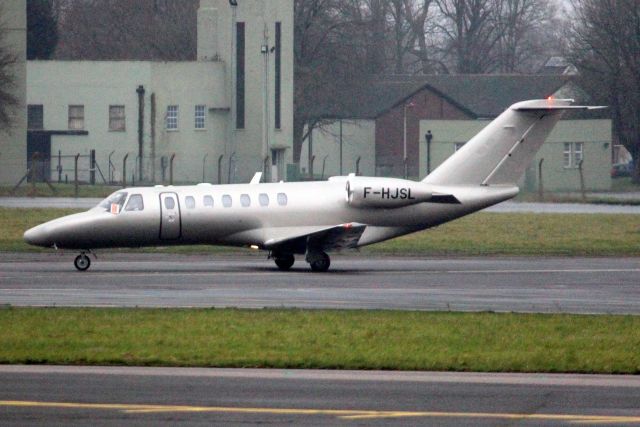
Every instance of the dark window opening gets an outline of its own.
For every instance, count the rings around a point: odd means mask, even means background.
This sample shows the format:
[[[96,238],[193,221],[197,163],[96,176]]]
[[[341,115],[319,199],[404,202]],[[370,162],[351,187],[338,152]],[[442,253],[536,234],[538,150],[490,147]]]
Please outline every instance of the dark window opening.
[[[44,129],[43,118],[43,105],[28,105],[28,130],[40,130]]]
[[[274,117],[275,123],[274,125],[276,129],[281,129],[281,23],[276,21],[275,28],[275,96],[275,112]]]
[[[245,22],[238,22],[236,28],[236,110],[236,129],[245,129]]]

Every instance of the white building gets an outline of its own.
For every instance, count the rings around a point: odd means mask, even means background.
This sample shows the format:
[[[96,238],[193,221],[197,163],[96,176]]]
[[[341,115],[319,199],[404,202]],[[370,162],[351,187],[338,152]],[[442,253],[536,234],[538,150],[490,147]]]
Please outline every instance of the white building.
[[[29,155],[35,151],[50,153],[51,180],[73,178],[74,155],[80,154],[80,180],[91,180],[90,157],[94,152],[96,164],[95,181],[121,181],[125,169],[127,181],[166,182],[172,177],[174,182],[236,182],[249,180],[254,172],[264,170],[270,180],[285,179],[286,164],[291,163],[293,115],[293,3],[287,0],[245,0],[233,7],[228,0],[201,0],[198,16],[198,46],[197,61],[163,62],[141,61],[28,61],[27,96],[29,107]]]

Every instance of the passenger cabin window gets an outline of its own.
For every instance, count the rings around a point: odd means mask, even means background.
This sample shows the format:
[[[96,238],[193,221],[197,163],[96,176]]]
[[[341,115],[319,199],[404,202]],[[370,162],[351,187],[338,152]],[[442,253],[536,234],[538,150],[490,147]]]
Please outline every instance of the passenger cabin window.
[[[190,209],[194,209],[195,207],[195,198],[192,196],[187,196],[185,199],[185,204],[186,208]]]
[[[240,200],[242,207],[249,207],[251,203],[250,198],[248,194],[242,194],[241,193]]]
[[[277,196],[277,200],[278,204],[282,206],[286,206],[288,202],[288,199],[286,194],[284,193],[278,193]]]
[[[203,198],[203,205],[206,207],[213,207],[214,205],[214,200],[212,196],[210,195],[205,195]]]
[[[223,195],[222,198],[222,202],[224,207],[228,207],[227,208],[232,206],[232,199],[230,195]]]
[[[110,213],[118,214],[121,210],[124,204],[128,194],[127,192],[118,192],[111,195],[107,198],[102,201],[98,206],[103,209],[107,212],[112,212]]]
[[[175,207],[175,202],[173,198],[169,197],[168,197],[164,199],[165,208],[169,210],[173,210]]]
[[[131,195],[126,205],[125,210],[126,211],[141,211],[144,209],[144,205],[142,196],[139,194],[135,194]]]
[[[259,195],[259,204],[264,207],[265,207],[269,205],[269,198],[267,194],[263,193],[262,193],[260,194]]]

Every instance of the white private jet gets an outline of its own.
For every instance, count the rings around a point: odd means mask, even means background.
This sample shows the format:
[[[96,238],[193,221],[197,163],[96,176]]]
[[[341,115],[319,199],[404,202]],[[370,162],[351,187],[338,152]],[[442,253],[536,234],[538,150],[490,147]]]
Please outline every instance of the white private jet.
[[[313,271],[326,271],[331,264],[327,252],[349,248],[356,248],[439,225],[514,197],[519,190],[516,184],[564,111],[571,109],[589,109],[602,107],[572,106],[572,100],[550,99],[519,102],[511,106],[420,182],[395,178],[339,176],[316,182],[261,183],[259,174],[248,184],[137,187],[115,192],[97,206],[88,211],[56,219],[27,230],[23,236],[27,243],[38,246],[81,250],[73,265],[80,271],[88,269],[91,263],[87,253],[99,248],[205,244],[250,247],[267,251],[279,269],[288,270],[294,263],[294,254],[303,255]]]

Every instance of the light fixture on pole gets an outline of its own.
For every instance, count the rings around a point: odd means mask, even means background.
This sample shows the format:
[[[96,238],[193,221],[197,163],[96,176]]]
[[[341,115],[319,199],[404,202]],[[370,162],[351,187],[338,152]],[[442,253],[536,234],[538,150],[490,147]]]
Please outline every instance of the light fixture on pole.
[[[404,174],[404,178],[407,179],[408,177],[408,169],[407,146],[407,108],[413,108],[415,105],[415,103],[411,102],[404,105],[403,110],[403,121],[404,125],[403,138],[403,158]]]

